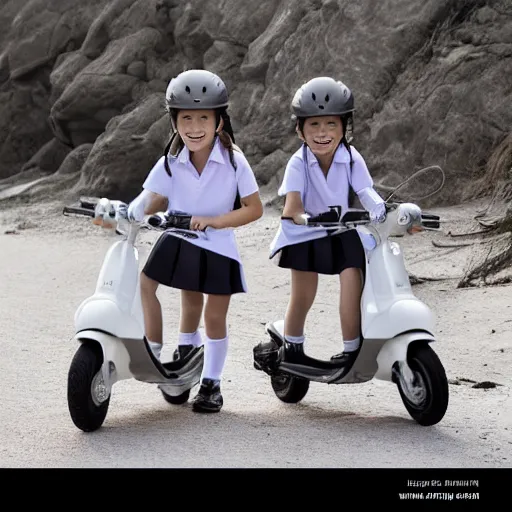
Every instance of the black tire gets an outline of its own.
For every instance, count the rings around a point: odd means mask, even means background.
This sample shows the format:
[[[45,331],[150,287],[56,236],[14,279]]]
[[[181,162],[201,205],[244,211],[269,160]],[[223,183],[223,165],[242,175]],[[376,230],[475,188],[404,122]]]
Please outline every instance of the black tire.
[[[447,410],[449,399],[449,388],[445,370],[440,360],[428,342],[421,341],[411,344],[408,354],[408,362],[409,366],[415,375],[415,379],[421,378],[417,382],[423,390],[423,395],[416,404],[406,396],[398,379],[397,385],[400,395],[405,407],[412,418],[418,423],[423,426],[431,426],[441,421]]]
[[[167,394],[162,390],[160,390],[165,400],[169,403],[175,405],[181,405],[185,403],[189,400],[190,394],[190,390],[188,390],[181,394],[177,396],[172,396]]]
[[[106,400],[99,404],[95,403],[92,394],[92,388],[93,379],[101,368],[103,361],[103,354],[101,346],[96,342],[91,341],[82,343],[74,356],[68,374],[68,389],[67,393],[68,407],[72,420],[76,427],[85,432],[91,432],[96,430],[101,427],[106,417],[110,401],[110,394]]]
[[[309,389],[309,381],[307,380],[291,376],[281,374],[271,375],[271,385],[277,397],[282,401],[286,403],[298,403],[305,397]]]

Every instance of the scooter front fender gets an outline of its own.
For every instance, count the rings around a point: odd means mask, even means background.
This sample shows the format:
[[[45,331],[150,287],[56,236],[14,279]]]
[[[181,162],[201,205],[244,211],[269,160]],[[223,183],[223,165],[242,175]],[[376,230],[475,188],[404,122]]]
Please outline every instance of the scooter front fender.
[[[123,342],[118,338],[112,335],[100,331],[92,330],[86,330],[78,332],[75,336],[74,339],[81,343],[91,340],[95,341],[101,345],[103,352],[103,362],[115,363],[115,381],[134,378],[134,376],[130,369],[130,356]],[[110,373],[110,369],[104,363],[103,368]],[[109,380],[112,380],[113,375],[108,374]]]
[[[375,379],[388,381],[392,381],[392,369],[394,364],[398,361],[406,361],[408,348],[409,344],[414,341],[423,340],[429,342],[435,342],[435,337],[430,333],[423,331],[414,331],[398,335],[384,343],[377,356],[377,362],[378,368],[374,376]]]

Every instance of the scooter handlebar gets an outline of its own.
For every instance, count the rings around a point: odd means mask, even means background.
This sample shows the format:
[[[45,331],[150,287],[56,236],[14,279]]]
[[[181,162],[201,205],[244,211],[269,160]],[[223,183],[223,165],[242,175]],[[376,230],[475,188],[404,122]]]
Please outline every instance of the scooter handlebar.
[[[105,198],[81,198],[80,202],[80,206],[64,206],[63,211],[64,215],[76,215],[90,217],[93,219],[93,223],[101,225],[105,227],[111,227],[117,226],[120,221],[135,225],[140,228],[152,229],[165,231],[170,230],[187,238],[194,238],[205,237],[206,233],[191,231],[190,227],[191,215],[180,212],[161,212],[147,216],[142,220],[135,220],[128,215],[128,205],[120,201],[112,201]],[[116,227],[116,231],[120,234],[127,234],[121,230]]]
[[[312,227],[341,228],[345,227],[348,229],[353,225],[370,223],[370,218],[369,213],[365,210],[351,210],[340,216],[341,211],[341,207],[332,206],[329,211],[323,212],[317,215],[313,216],[306,214],[302,215],[306,219],[305,225]],[[284,216],[280,219],[294,221],[293,217],[286,217]]]
[[[305,224],[310,227],[317,227],[333,229],[350,229],[360,225],[367,225],[372,223],[369,212],[363,209],[361,210],[356,209],[347,211],[341,216],[341,207],[330,206],[330,210],[314,216],[304,214],[305,220]],[[417,226],[422,230],[438,230],[440,227],[440,216],[422,212],[416,205],[410,204],[386,204],[386,218],[381,222],[385,222],[392,213],[400,208],[400,216],[405,215],[405,219],[398,223],[402,225],[406,223]],[[287,217],[281,219],[294,220],[293,218]]]
[[[127,204],[121,201],[111,201],[105,198],[102,198],[94,202],[87,202],[83,200],[80,201],[80,206],[64,206],[62,214],[67,215],[72,214],[82,216],[91,217],[94,219],[101,218],[105,221],[115,222],[119,219],[127,219]]]
[[[190,223],[192,216],[187,214],[167,213],[158,213],[148,217],[146,222],[150,226],[154,228],[164,230],[174,228],[188,230],[190,230]]]
[[[64,206],[63,209],[63,213],[64,215],[71,214],[85,216],[89,217],[93,217],[95,216],[94,212],[95,211],[88,208]]]
[[[199,238],[207,238],[206,229],[199,231],[191,229],[191,221],[192,215],[179,212],[160,212],[146,218],[144,225],[153,229],[165,231],[171,231],[186,238],[198,239]]]

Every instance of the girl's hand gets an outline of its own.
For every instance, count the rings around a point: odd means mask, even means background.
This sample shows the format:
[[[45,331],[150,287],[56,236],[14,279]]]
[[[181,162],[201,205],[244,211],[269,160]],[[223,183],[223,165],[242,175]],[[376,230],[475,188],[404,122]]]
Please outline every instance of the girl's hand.
[[[306,224],[304,216],[306,214],[301,213],[297,213],[292,216],[281,216],[281,220],[286,220],[293,221],[294,224],[299,225],[304,225]]]
[[[215,217],[192,216],[190,224],[190,229],[193,230],[204,231],[208,227],[217,228],[217,222]]]
[[[107,229],[111,229],[117,226],[117,221],[115,218],[115,212],[114,207],[111,203],[111,201],[106,198],[101,198],[99,202],[95,205],[94,213],[93,224],[100,226]]]
[[[300,225],[305,225],[304,213],[297,213],[293,215],[293,220],[295,224]]]
[[[418,225],[414,226],[413,226],[406,231],[410,234],[410,235],[424,231],[422,226],[416,226]]]

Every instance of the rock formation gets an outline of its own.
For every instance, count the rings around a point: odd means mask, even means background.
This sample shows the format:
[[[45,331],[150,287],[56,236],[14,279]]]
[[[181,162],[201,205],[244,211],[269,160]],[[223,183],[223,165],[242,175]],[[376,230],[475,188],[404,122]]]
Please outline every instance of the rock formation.
[[[297,87],[315,75],[332,75],[344,81],[356,94],[355,145],[365,158],[376,182],[384,187],[396,185],[419,168],[437,164],[446,172],[446,185],[433,201],[439,204],[454,204],[462,199],[462,189],[484,173],[489,156],[510,132],[512,124],[512,4],[507,0],[362,0],[353,3],[346,0],[211,0],[88,0],[5,0],[0,8],[0,134],[0,199],[22,193],[35,202],[63,190],[70,195],[88,194],[131,200],[168,140],[170,125],[164,110],[164,93],[169,79],[186,68],[203,67],[221,75],[231,92],[231,112],[236,138],[254,168],[261,185],[274,192],[289,155],[299,146],[290,117],[290,101]]]

